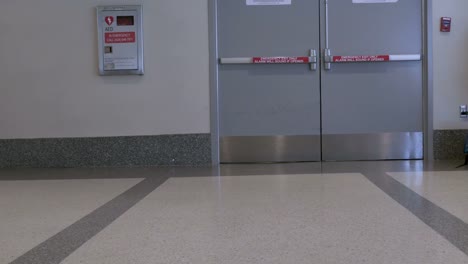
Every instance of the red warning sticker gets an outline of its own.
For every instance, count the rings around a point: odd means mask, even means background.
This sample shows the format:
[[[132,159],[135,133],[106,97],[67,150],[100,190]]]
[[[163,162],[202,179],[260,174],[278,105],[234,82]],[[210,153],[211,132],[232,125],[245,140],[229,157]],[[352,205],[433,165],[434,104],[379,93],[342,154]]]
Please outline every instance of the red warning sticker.
[[[388,55],[373,55],[371,56],[365,55],[363,56],[333,56],[333,62],[373,62],[390,61],[390,56]]]
[[[253,57],[253,63],[256,64],[293,64],[310,63],[310,61],[309,57]]]
[[[134,32],[113,32],[111,33],[105,33],[105,43],[135,43],[136,41],[136,33]]]

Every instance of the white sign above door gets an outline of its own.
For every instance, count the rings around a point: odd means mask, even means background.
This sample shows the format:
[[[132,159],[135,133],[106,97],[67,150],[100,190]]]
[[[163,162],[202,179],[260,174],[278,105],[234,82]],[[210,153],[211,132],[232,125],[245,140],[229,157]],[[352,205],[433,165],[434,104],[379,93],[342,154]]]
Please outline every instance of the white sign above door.
[[[375,3],[395,3],[399,1],[400,0],[352,0],[353,3],[358,4],[364,4],[368,3],[366,4]]]
[[[246,4],[249,5],[291,5],[292,0],[246,0]]]

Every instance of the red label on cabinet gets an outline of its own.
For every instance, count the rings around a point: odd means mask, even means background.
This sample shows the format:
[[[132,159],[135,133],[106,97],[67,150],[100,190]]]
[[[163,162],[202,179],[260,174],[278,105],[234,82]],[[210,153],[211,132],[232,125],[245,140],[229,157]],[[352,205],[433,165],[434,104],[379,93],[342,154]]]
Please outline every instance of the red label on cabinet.
[[[135,43],[136,39],[136,33],[134,32],[114,32],[112,33],[105,33],[105,43]]]

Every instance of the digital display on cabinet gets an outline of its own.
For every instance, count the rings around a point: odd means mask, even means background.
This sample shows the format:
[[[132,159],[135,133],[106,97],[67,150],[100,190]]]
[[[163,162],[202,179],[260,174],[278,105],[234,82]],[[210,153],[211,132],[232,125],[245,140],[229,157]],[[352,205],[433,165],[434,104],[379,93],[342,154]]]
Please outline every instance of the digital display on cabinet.
[[[134,16],[117,16],[117,26],[134,26]]]

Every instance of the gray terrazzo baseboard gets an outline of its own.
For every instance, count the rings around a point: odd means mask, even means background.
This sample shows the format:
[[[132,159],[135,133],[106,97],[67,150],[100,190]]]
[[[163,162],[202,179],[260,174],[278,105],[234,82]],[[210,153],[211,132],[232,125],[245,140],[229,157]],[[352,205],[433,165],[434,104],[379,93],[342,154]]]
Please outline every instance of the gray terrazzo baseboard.
[[[468,130],[434,130],[434,158],[437,160],[462,160],[465,158],[464,151],[464,146],[466,135],[468,134]]]
[[[118,137],[84,138],[25,139],[8,139],[0,140],[0,168],[28,167],[49,168],[90,167],[123,167],[152,166],[163,166],[167,165],[178,166],[209,165],[211,161],[211,146],[209,134],[186,134],[182,135],[140,136]]]

